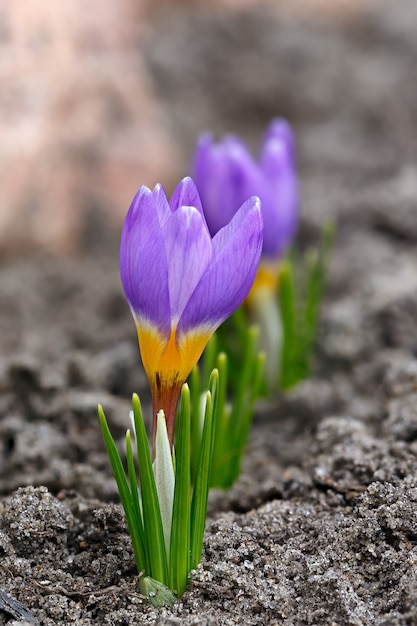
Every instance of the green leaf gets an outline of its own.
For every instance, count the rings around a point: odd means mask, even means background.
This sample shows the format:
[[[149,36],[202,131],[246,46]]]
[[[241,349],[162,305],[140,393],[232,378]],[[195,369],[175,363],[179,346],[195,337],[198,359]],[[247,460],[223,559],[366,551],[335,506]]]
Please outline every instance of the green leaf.
[[[136,439],[139,473],[141,485],[142,507],[143,512],[144,534],[146,539],[149,558],[150,570],[150,575],[155,579],[167,586],[168,580],[167,558],[162,523],[158,498],[152,466],[150,456],[149,445],[146,430],[144,424],[139,397],[133,393],[132,402]]]
[[[281,363],[281,372],[280,387],[285,390],[292,385],[293,379],[293,371],[295,356],[295,352],[297,341],[297,320],[295,302],[294,275],[292,266],[289,261],[284,261],[281,268],[280,279],[280,290],[279,294],[283,329],[283,341]]]
[[[213,413],[216,409],[218,382],[219,377],[218,370],[214,369],[210,378],[209,389],[206,394],[205,415],[203,433],[191,507],[191,567],[194,568],[200,563],[201,557],[206,519],[209,487],[214,438],[214,426]]]
[[[229,448],[225,450],[223,457],[223,470],[216,473],[216,485],[226,490],[236,481],[240,473],[241,463],[254,414],[255,402],[258,397],[263,380],[265,353],[258,354],[258,329],[252,326],[247,331],[247,336],[243,361],[243,367],[238,388],[234,390],[235,394],[232,411],[229,421],[229,427],[225,439]]]
[[[102,406],[98,405],[98,415],[103,436],[123,507],[125,514],[129,532],[132,542],[136,564],[139,573],[143,571],[147,572],[147,563],[146,552],[140,525],[140,520],[137,515],[136,506],[126,478],[125,471],[116,446],[110,432]]]
[[[241,416],[248,401],[248,396],[250,396],[255,366],[258,353],[258,339],[259,331],[257,327],[251,326],[247,331],[247,335],[245,349],[245,353],[242,360],[243,364],[238,388],[235,391],[231,423],[232,432],[231,433],[232,440],[235,441],[236,436],[240,429],[240,422]]]
[[[245,402],[241,407],[241,412],[239,416],[233,412],[231,420],[231,428],[232,432],[230,436],[231,440],[235,442],[234,448],[237,451],[230,461],[228,471],[224,473],[224,477],[220,486],[224,489],[230,488],[238,478],[240,474],[242,461],[253,420],[255,409],[255,403],[258,398],[263,382],[265,359],[265,353],[261,353],[252,359],[250,377],[251,383],[249,384],[246,394]]]
[[[191,405],[191,463],[191,484],[194,484],[196,475],[202,432],[200,416],[201,384],[200,370],[197,365],[192,370],[189,381]],[[203,359],[205,360],[205,351]]]
[[[219,343],[217,333],[214,333],[208,342],[204,351],[204,358],[201,362],[202,366],[202,381],[208,381],[210,377],[211,373],[215,366],[216,361],[219,350]]]
[[[223,352],[218,355],[217,364],[218,378],[217,400],[213,416],[214,424],[214,441],[212,465],[212,475],[222,463],[224,457],[224,453],[228,448],[230,444],[228,440],[228,432],[230,420],[230,411],[226,406],[228,378],[228,359],[226,354]]]
[[[306,253],[305,262],[306,284],[307,292],[305,316],[305,351],[309,356],[312,351],[316,336],[321,302],[323,298],[325,286],[327,278],[330,256],[333,244],[335,230],[333,224],[328,224],[323,227],[319,251],[311,250]]]
[[[170,588],[176,590],[179,598],[184,593],[187,583],[190,570],[190,479],[190,391],[188,385],[183,385],[182,390],[179,413],[176,426],[176,449],[177,469],[176,473],[172,521],[169,568],[170,572]]]
[[[323,298],[334,234],[334,227],[331,223],[323,227],[319,249],[308,250],[302,258],[293,251],[289,258],[282,266],[280,285],[280,302],[284,334],[280,388],[288,389],[309,376],[311,359],[316,338],[321,304]]]
[[[131,500],[132,505],[135,518],[135,525],[140,541],[140,545],[143,552],[142,558],[146,566],[143,568],[145,572],[150,572],[149,559],[147,552],[147,546],[144,535],[142,513],[139,498],[139,488],[133,455],[130,431],[126,431],[126,456],[127,460],[128,476],[130,484]]]
[[[210,487],[221,487],[225,474],[228,470],[228,465],[232,454],[231,447],[234,448],[233,442],[230,440],[231,414],[232,407],[227,405],[228,369],[228,356],[223,352],[218,355],[217,364],[218,378],[217,398],[213,413],[214,429],[214,440],[210,482]]]

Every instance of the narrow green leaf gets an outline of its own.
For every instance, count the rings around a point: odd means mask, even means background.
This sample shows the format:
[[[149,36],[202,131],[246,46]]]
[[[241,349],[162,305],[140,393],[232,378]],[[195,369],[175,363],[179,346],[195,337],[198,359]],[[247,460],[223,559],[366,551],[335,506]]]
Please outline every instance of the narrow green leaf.
[[[282,360],[282,372],[280,384],[282,389],[288,389],[304,379],[309,375],[311,358],[316,338],[321,302],[323,298],[335,230],[333,224],[326,224],[323,229],[319,249],[307,251],[301,259],[294,250],[290,258],[283,267],[280,283],[280,299],[284,331],[284,342]]]
[[[303,323],[302,351],[304,356],[305,370],[305,375],[308,376],[309,362],[315,339],[317,330],[318,317],[321,295],[322,295],[323,269],[321,266],[321,260],[316,250],[311,250],[306,253],[304,266],[304,270],[306,278],[306,288],[305,307]]]
[[[109,429],[102,406],[98,405],[98,412],[100,425],[110,461],[122,504],[125,514],[129,532],[132,542],[137,569],[139,573],[147,570],[147,564],[145,556],[145,548],[139,526],[137,523],[137,515],[135,511],[135,507],[126,477],[122,462],[116,446]]]
[[[313,348],[317,332],[321,302],[323,298],[328,271],[329,263],[335,232],[334,225],[327,224],[323,227],[320,245],[318,252],[312,250],[306,254],[305,265],[307,298],[306,300],[305,323],[305,350],[308,361]]]
[[[295,300],[294,277],[292,266],[288,260],[282,264],[280,276],[280,288],[279,295],[283,328],[283,341],[281,363],[281,375],[280,386],[283,390],[291,387],[293,379],[294,355],[296,350],[297,340],[296,309]]]
[[[239,429],[234,428],[234,434],[230,436],[234,444],[234,448],[236,452],[230,460],[228,464],[228,471],[223,473],[222,482],[220,486],[224,489],[229,489],[239,477],[241,470],[241,465],[247,442],[251,428],[255,411],[255,404],[260,392],[263,382],[263,376],[265,360],[265,353],[260,353],[252,363],[251,378],[251,382],[245,403],[242,407],[240,416],[234,415],[231,418],[236,421],[239,420]]]
[[[235,391],[231,422],[231,431],[230,436],[233,443],[236,439],[236,436],[240,429],[240,419],[248,399],[248,394],[250,394],[255,366],[258,353],[258,341],[259,331],[257,327],[253,326],[247,330],[247,335],[245,349],[245,353],[243,359],[243,366],[238,388]]]
[[[245,345],[247,328],[248,324],[246,312],[243,305],[239,309],[234,312],[218,329],[215,334],[218,345],[218,353],[223,352],[227,353],[228,363],[228,377],[229,381],[228,385],[233,389],[239,380],[240,374],[242,354]],[[208,380],[208,376],[213,370],[206,368],[206,377],[204,381]],[[217,366],[212,361],[212,367]],[[205,353],[202,360],[205,361]]]
[[[198,366],[195,366],[192,371],[189,379],[191,403],[191,459],[190,463],[191,467],[191,484],[194,484],[197,468],[202,433],[201,430],[200,409],[201,387],[201,381],[200,372]]]
[[[250,327],[247,331],[247,337],[240,384],[235,391],[235,395],[227,440],[230,449],[228,453],[227,464],[221,478],[221,488],[229,488],[240,474],[241,459],[243,454],[254,412],[254,405],[259,390],[258,386],[260,382],[259,376],[263,373],[262,367],[266,356],[258,355],[258,336],[259,332],[256,327]]]
[[[141,555],[141,561],[147,565],[144,568],[146,572],[150,572],[148,555],[146,549],[147,545],[144,537],[143,522],[139,497],[139,488],[133,455],[130,431],[126,431],[126,455],[128,472],[128,476],[130,484],[131,500],[135,517],[135,524],[140,540],[140,550],[144,552]]]
[[[150,576],[165,585],[168,584],[167,558],[161,517],[157,492],[153,472],[150,455],[148,439],[143,419],[139,397],[134,393],[132,400],[136,438],[137,452],[141,490],[144,528],[144,536],[146,537],[149,560],[151,571]]]
[[[201,557],[206,519],[209,487],[214,438],[214,426],[213,413],[216,409],[218,382],[219,375],[217,370],[213,370],[210,381],[209,388],[206,397],[206,408],[202,440],[194,490],[191,507],[191,567],[194,568],[200,563]]]
[[[244,309],[244,306],[240,306],[232,315],[231,319],[238,333],[241,345],[244,345],[246,338],[247,326],[248,324],[247,319],[247,315]]]
[[[218,379],[217,399],[215,409],[213,416],[214,424],[214,440],[212,464],[211,477],[211,485],[214,485],[213,480],[218,472],[222,473],[224,470],[223,463],[225,451],[230,444],[228,433],[230,422],[230,410],[226,408],[228,377],[228,359],[226,354],[223,352],[218,355],[217,361]]]
[[[176,447],[177,469],[175,480],[175,485],[172,522],[169,566],[170,572],[170,588],[176,590],[179,598],[184,593],[187,583],[190,570],[190,450],[190,391],[188,385],[183,385],[176,431]]]
[[[218,341],[218,337],[216,333],[214,333],[208,342],[204,351],[204,358],[200,361],[202,366],[202,379],[204,382],[208,380],[215,365],[217,355],[219,351]]]

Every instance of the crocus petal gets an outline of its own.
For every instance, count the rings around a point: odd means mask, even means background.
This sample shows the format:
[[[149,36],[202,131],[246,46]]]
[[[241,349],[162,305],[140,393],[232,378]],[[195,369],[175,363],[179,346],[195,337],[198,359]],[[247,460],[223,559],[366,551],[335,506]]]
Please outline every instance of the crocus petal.
[[[196,181],[205,209],[206,220],[211,234],[213,235],[231,219],[233,215],[232,204],[229,199],[230,195],[233,191],[229,183],[229,164],[226,154],[222,147],[216,145],[207,156],[205,164],[205,177],[202,182],[196,177]],[[204,181],[216,181],[215,184],[204,184]]]
[[[123,228],[120,249],[120,272],[123,288],[129,304],[136,319],[146,321],[156,328],[164,336],[169,337],[171,326],[171,319],[168,280],[168,268],[163,236],[160,227],[153,194],[148,188],[142,187],[136,195],[128,212]]]
[[[246,199],[255,195],[260,198],[264,220],[264,229],[265,237],[263,253],[267,262],[276,261],[282,256],[294,237],[298,219],[298,191],[295,167],[295,145],[293,133],[288,121],[276,117],[269,125],[263,139],[259,162],[254,161],[246,144],[238,137],[231,135],[225,136],[220,143],[215,143],[209,134],[202,135],[198,143],[193,163],[197,187],[200,193],[209,230],[213,235],[229,222],[232,216]]]
[[[261,153],[268,142],[273,139],[280,139],[286,146],[290,157],[294,162],[295,154],[295,140],[293,131],[289,123],[285,119],[279,118],[275,118],[269,125],[264,136],[261,146]]]
[[[213,332],[243,301],[247,295],[254,280],[262,248],[262,219],[260,209],[260,203],[258,198],[250,198],[242,206],[228,225],[217,233],[213,240],[214,258],[207,268],[196,288],[191,296],[179,322],[177,331],[180,344],[184,341],[188,333],[196,333]]]
[[[212,244],[210,235],[204,219],[198,210],[192,206],[181,206],[174,211],[164,227],[162,233],[165,244],[166,255],[169,272],[169,294],[172,325],[176,325],[190,297],[212,257]]]
[[[253,196],[259,196],[259,192],[264,184],[264,178],[259,167],[253,159],[246,145],[240,138],[232,136],[227,136],[221,144],[224,154],[224,160],[226,164],[225,171],[227,178],[224,184],[226,188],[226,193],[224,201],[231,204],[234,208],[233,214],[229,216],[228,220],[221,225],[224,226],[229,223],[232,216],[242,205],[247,199]],[[223,189],[219,188],[220,194]]]
[[[161,228],[164,226],[170,217],[172,212],[162,185],[158,183],[155,187],[152,193],[154,199],[156,212],[158,217],[159,223]]]
[[[199,213],[205,225],[206,222],[199,194],[196,186],[193,180],[189,177],[184,177],[180,182],[175,189],[170,200],[170,207],[172,212],[174,212],[180,207],[194,207]]]
[[[197,187],[204,207],[205,216],[211,234],[213,235],[230,222],[237,209],[249,196],[253,195],[253,185],[248,185],[248,175],[254,165],[249,154],[242,142],[233,136],[229,136],[220,144],[213,144],[210,138],[204,135],[199,144],[196,157],[194,161],[195,167],[194,173]]]
[[[213,138],[211,133],[204,133],[199,136],[191,165],[191,171],[200,196],[200,198],[205,195],[205,188],[208,180],[206,175],[207,169],[207,161],[210,157],[210,155],[213,145]]]
[[[265,227],[264,232],[264,256],[271,258],[276,258],[281,256],[294,237],[298,220],[298,188],[295,170],[291,155],[286,144],[281,139],[270,139],[264,146],[261,156],[261,167],[267,181],[264,187],[265,193],[261,195]]]

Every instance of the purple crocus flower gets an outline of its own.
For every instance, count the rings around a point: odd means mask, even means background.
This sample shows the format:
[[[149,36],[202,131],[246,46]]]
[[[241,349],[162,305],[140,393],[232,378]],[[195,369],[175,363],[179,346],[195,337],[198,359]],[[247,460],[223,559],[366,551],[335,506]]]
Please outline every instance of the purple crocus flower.
[[[155,437],[157,411],[164,409],[169,440],[172,446],[176,408],[181,388],[214,331],[245,299],[255,278],[262,247],[262,219],[258,197],[248,198],[230,217],[214,236],[210,234],[195,185],[189,177],[179,183],[168,203],[163,187],[158,184],[153,191],[144,186],[137,192],[126,217],[122,233],[120,251],[120,269],[122,284],[136,324],[142,361],[149,380],[152,393]]]
[[[213,235],[228,222],[240,206],[248,197],[255,195],[260,198],[264,227],[262,256],[255,280],[245,303],[249,318],[259,326],[260,332],[259,347],[266,352],[265,372],[269,383],[274,387],[278,378],[278,367],[282,343],[282,328],[276,294],[279,284],[279,263],[295,235],[298,219],[298,188],[295,161],[294,137],[290,126],[284,119],[275,119],[270,124],[262,141],[259,159],[255,161],[243,141],[235,136],[226,136],[218,143],[214,143],[211,135],[205,134],[200,137],[193,160],[193,172],[210,231]]]
[[[262,259],[268,264],[274,263],[281,258],[294,237],[298,219],[298,189],[294,153],[294,138],[290,125],[283,119],[274,119],[268,127],[261,146],[259,161],[255,162],[246,145],[237,136],[226,136],[220,143],[214,143],[211,135],[203,134],[200,138],[195,152],[192,169],[197,188],[200,195],[210,232],[214,234],[227,223],[246,199],[254,194],[260,198],[264,223],[264,233]]]

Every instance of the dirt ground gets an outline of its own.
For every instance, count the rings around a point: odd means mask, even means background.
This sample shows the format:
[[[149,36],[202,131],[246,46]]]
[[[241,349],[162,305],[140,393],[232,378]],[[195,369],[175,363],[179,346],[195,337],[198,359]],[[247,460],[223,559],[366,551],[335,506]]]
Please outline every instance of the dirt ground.
[[[138,391],[149,416],[149,394],[139,362],[134,326],[121,291],[117,263],[117,234],[97,227],[86,232],[86,250],[82,258],[62,261],[46,259],[2,260],[0,268],[0,624],[205,626],[254,625],[410,626],[417,623],[417,86],[417,4],[410,0],[376,3],[366,14],[349,24],[325,25],[276,10],[256,10],[222,19],[205,15],[160,21],[147,47],[147,62],[182,147],[185,169],[196,136],[203,127],[240,132],[253,143],[271,118],[280,113],[293,123],[297,135],[302,194],[301,246],[316,241],[323,220],[337,220],[337,236],[312,378],[281,399],[259,405],[241,479],[228,493],[212,492],[203,561],[184,597],[173,607],[156,611],[139,595],[133,556],[99,429],[95,406],[104,405],[113,432],[122,440],[126,426],[131,392]]]

